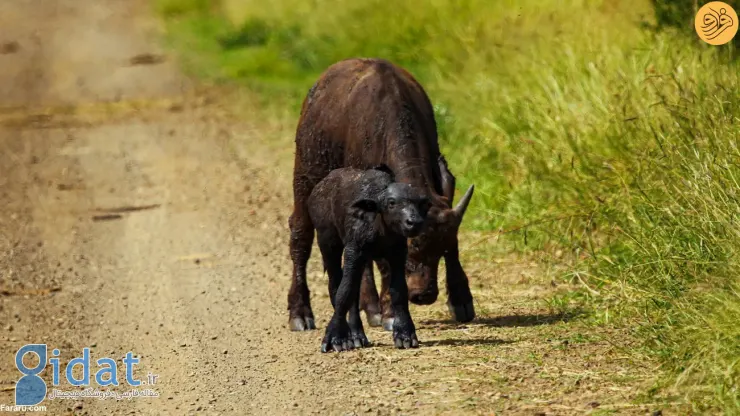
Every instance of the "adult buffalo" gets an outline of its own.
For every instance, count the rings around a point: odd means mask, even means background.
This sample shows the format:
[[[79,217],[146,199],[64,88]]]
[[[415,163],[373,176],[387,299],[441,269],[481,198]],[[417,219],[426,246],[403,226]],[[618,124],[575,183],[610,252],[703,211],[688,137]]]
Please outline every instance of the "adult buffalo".
[[[468,279],[459,261],[457,232],[473,193],[472,184],[456,206],[452,208],[455,180],[440,152],[435,118],[430,100],[421,85],[404,69],[383,59],[348,59],[330,65],[310,89],[303,102],[296,133],[296,146],[293,181],[294,209],[289,221],[291,233],[290,250],[293,266],[292,284],[288,296],[289,321],[291,329],[298,331],[315,329],[306,277],[306,268],[311,252],[314,235],[314,227],[308,214],[308,199],[313,187],[334,169],[345,167],[364,169],[385,163],[394,173],[398,182],[408,183],[418,188],[431,202],[427,223],[421,235],[409,240],[406,274],[409,300],[415,304],[426,305],[435,302],[438,295],[437,272],[440,259],[445,258],[449,310],[458,323],[471,321],[475,315]],[[381,297],[377,294],[371,264],[365,271],[362,286],[361,305],[371,326],[382,325],[388,330],[392,329],[393,313],[390,304],[390,267],[380,260],[377,264],[382,276]]]

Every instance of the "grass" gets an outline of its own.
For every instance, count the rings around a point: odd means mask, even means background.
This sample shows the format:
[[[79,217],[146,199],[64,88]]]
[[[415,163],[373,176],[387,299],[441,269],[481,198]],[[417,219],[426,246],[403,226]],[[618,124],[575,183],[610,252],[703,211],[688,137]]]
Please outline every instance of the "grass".
[[[663,377],[655,391],[674,391],[701,412],[740,413],[740,163],[740,85],[737,46],[710,47],[699,42],[683,20],[693,19],[692,2],[577,0],[425,0],[344,2],[324,0],[222,0],[159,0],[155,6],[167,22],[172,46],[180,50],[184,65],[196,74],[213,81],[234,81],[259,94],[263,114],[281,119],[287,131],[282,142],[288,147],[302,98],[322,70],[337,60],[359,56],[380,56],[405,66],[425,85],[435,106],[442,147],[462,189],[474,182],[478,188],[464,226],[494,238],[502,235],[505,249],[529,253],[567,268],[563,278],[581,283],[585,290],[551,301],[564,307],[589,306],[597,323],[627,326],[644,342],[639,354],[660,361]]]

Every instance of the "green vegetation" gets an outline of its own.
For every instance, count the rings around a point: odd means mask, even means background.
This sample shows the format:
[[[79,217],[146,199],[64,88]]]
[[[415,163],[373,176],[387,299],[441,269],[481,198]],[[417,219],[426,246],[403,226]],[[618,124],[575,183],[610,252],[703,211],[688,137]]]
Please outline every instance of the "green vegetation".
[[[172,44],[181,51],[186,66],[207,79],[238,81],[264,98],[264,112],[279,111],[292,130],[297,118],[301,100],[318,75],[331,63],[349,57],[380,56],[407,67],[427,88],[437,112],[443,150],[463,189],[473,182],[478,188],[465,226],[495,235],[504,229],[508,249],[533,252],[567,266],[567,278],[583,284],[584,292],[569,296],[568,302],[589,305],[600,322],[629,326],[644,343],[640,353],[663,362],[665,377],[660,387],[675,386],[700,411],[740,412],[740,148],[740,73],[736,46],[712,47],[702,44],[683,22],[693,18],[693,1],[601,0],[425,0],[344,2],[323,0],[224,0],[218,4],[204,0],[159,0],[157,9],[167,20]],[[557,250],[571,255],[549,255]]]

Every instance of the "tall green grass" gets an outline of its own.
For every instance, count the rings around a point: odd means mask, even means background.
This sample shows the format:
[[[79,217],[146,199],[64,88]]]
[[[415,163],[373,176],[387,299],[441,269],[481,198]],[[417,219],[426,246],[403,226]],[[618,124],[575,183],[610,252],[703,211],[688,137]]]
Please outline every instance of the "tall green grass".
[[[567,249],[568,278],[582,283],[586,289],[575,298],[590,305],[601,320],[631,327],[644,343],[641,353],[660,360],[665,374],[661,387],[674,387],[700,411],[740,412],[740,260],[740,87],[735,47],[704,46],[679,22],[675,31],[666,22],[676,3],[641,0],[609,1],[603,0],[408,0],[402,1],[258,0],[159,0],[156,8],[167,19],[172,44],[181,51],[186,66],[200,75],[215,80],[237,80],[263,97],[264,111],[288,111],[287,123],[293,128],[303,96],[324,68],[342,58],[380,56],[407,67],[425,85],[435,106],[442,147],[462,188],[473,182],[478,188],[465,225],[495,235],[502,230],[520,230],[505,234],[509,249],[548,252]],[[681,19],[694,13],[679,9]]]

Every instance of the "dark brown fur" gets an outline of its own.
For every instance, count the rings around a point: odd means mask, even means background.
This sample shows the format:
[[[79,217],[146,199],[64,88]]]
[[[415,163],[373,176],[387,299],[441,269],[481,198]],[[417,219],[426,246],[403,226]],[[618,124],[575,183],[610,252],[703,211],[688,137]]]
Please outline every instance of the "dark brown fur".
[[[419,304],[431,304],[437,299],[437,270],[440,258],[445,257],[450,310],[458,321],[467,322],[475,316],[467,278],[458,259],[457,232],[467,201],[461,209],[451,210],[455,179],[448,169],[439,148],[436,125],[432,106],[423,88],[406,70],[382,59],[348,59],[330,66],[311,89],[304,100],[297,129],[293,187],[294,193],[294,210],[289,222],[291,230],[290,250],[294,265],[293,279],[288,298],[292,330],[314,329],[305,274],[305,269],[311,250],[314,228],[307,213],[307,201],[313,187],[332,170],[342,167],[368,168],[385,163],[393,172],[398,182],[408,183],[421,190],[433,203],[425,233],[410,241],[406,270],[410,301]],[[387,264],[377,262],[383,276],[380,303],[373,279],[371,267],[366,270],[363,282],[361,303],[372,325],[378,324],[377,313],[382,311],[385,325],[390,330],[393,316],[388,293],[390,272]],[[469,202],[472,186],[465,198]]]

